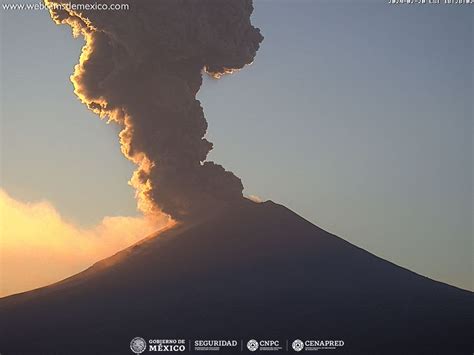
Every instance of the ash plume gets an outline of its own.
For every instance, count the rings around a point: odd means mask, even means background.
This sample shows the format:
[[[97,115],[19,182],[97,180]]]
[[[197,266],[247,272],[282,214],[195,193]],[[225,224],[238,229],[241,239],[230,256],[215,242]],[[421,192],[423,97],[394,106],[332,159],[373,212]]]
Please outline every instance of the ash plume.
[[[122,151],[126,157],[138,165],[130,183],[136,188],[139,208],[146,214],[163,212],[170,215],[176,220],[186,220],[226,203],[243,198],[241,180],[218,164],[205,160],[213,145],[205,138],[207,123],[200,103],[196,95],[202,83],[203,70],[216,78],[239,69],[252,62],[263,38],[259,30],[251,25],[250,18],[253,9],[252,0],[149,0],[130,2],[130,9],[126,11],[98,11],[60,4],[71,4],[70,0],[45,0],[50,9],[52,19],[58,24],[70,24],[75,36],[84,36],[85,42],[80,59],[71,78],[76,93],[80,100],[101,117],[117,122],[123,127],[120,137]],[[73,0],[72,5],[85,3]]]

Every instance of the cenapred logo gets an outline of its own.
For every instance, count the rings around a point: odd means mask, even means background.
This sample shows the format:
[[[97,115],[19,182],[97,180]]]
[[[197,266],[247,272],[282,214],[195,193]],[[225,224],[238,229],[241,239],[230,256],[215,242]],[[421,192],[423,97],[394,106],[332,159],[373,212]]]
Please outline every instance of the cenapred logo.
[[[136,337],[132,339],[130,343],[130,348],[135,354],[139,354],[144,352],[146,349],[147,345],[146,340],[140,337]]]
[[[251,351],[255,351],[257,350],[259,346],[258,343],[255,339],[252,339],[247,342],[247,348]]]
[[[304,346],[304,342],[298,339],[297,339],[292,342],[292,347],[295,351],[299,352],[299,351],[303,350]]]

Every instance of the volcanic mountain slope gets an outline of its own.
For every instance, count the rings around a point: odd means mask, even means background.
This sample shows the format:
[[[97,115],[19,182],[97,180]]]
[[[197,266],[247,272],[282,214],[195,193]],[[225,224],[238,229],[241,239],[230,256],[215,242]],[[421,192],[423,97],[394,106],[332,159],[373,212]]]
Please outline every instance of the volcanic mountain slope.
[[[199,223],[177,226],[156,236],[152,236],[112,257],[97,263],[87,270],[59,283],[33,291],[0,299],[1,342],[0,349],[1,354],[48,354],[71,353],[130,354],[129,343],[133,337],[154,338],[219,339],[342,339],[345,346],[330,353],[370,354],[472,354],[472,293],[431,280],[383,260],[319,228],[282,206],[272,202],[256,203],[245,200],[227,208]]]

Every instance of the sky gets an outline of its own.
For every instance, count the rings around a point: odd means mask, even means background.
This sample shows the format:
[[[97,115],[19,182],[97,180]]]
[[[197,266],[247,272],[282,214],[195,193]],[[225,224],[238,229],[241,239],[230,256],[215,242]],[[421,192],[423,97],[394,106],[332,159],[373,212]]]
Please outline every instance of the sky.
[[[473,218],[473,106],[473,15],[469,6],[429,5],[394,6],[381,1],[256,0],[252,22],[261,29],[265,38],[253,64],[236,73],[217,80],[206,77],[198,95],[209,123],[207,138],[215,144],[209,159],[218,162],[241,178],[245,187],[244,193],[283,204],[317,225],[377,255],[430,278],[472,290]],[[87,233],[96,230],[108,217],[140,218],[132,187],[127,184],[135,167],[120,152],[117,127],[100,120],[75,97],[70,78],[84,41],[72,38],[69,27],[54,25],[46,11],[1,11],[1,66],[0,186],[3,199],[23,213],[30,207],[45,204],[63,224],[82,232],[65,234],[100,239],[101,235]],[[2,228],[2,247],[18,236],[4,233],[9,228]],[[7,259],[3,252],[2,265],[6,272]],[[9,225],[4,210],[1,224]]]

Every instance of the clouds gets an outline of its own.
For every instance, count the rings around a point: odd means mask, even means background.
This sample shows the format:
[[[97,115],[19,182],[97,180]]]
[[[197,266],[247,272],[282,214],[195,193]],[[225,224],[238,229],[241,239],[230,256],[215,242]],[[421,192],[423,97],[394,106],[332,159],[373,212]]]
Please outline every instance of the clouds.
[[[71,9],[51,9],[51,16],[56,23],[70,25],[76,35],[82,35],[87,41],[71,78],[75,92],[83,103],[99,115],[119,123],[123,128],[119,136],[124,155],[138,165],[130,183],[136,188],[139,208],[147,214],[155,214],[163,211],[179,221],[194,218],[210,210],[242,198],[243,185],[239,178],[219,165],[205,160],[213,145],[205,137],[207,124],[200,102],[195,98],[202,82],[203,69],[215,77],[240,69],[252,62],[263,38],[259,30],[251,25],[250,18],[253,8],[251,0],[162,0],[134,2],[129,11],[75,11]],[[48,3],[61,3],[57,0]]]
[[[131,245],[150,234],[170,224],[169,218],[163,215],[156,218],[118,216],[114,217],[104,217],[101,223],[91,228],[83,229],[65,220],[51,204],[45,201],[30,203],[21,202],[12,198],[4,191],[0,189],[0,243],[1,247],[0,262],[0,296],[24,291],[47,285],[65,278],[83,270],[94,263],[119,251]]]

